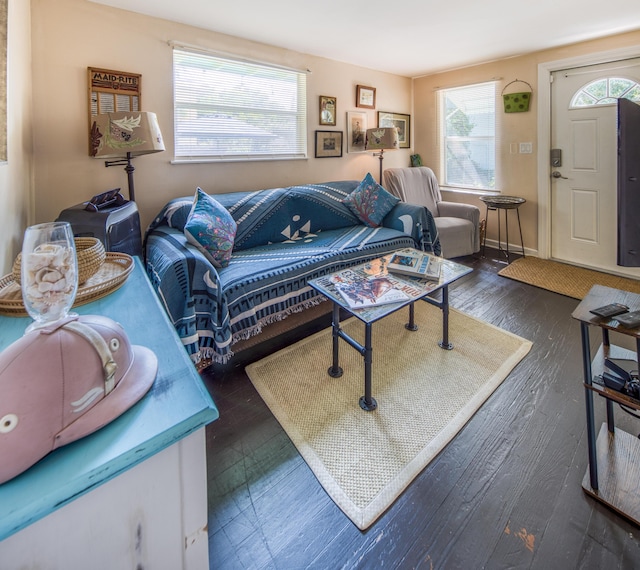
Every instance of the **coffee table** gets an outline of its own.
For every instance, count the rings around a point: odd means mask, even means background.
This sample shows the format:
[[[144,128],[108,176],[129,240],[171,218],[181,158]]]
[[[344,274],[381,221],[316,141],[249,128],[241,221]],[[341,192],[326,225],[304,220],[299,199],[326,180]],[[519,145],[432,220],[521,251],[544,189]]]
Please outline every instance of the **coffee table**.
[[[336,273],[308,281],[309,285],[333,302],[332,315],[332,338],[333,360],[327,374],[333,377],[341,377],[344,371],[339,365],[339,339],[343,340],[362,355],[364,359],[364,394],[359,401],[360,407],[367,412],[377,409],[377,403],[372,394],[372,327],[375,322],[407,306],[409,307],[409,320],[405,327],[413,332],[419,329],[415,321],[414,302],[425,301],[439,308],[442,312],[442,340],[438,343],[441,348],[447,350],[453,349],[453,345],[449,340],[449,285],[472,271],[470,267],[445,259],[441,259],[442,269],[439,281],[431,281],[408,277],[388,272],[387,265],[392,253],[356,266],[349,269],[371,275],[392,275],[396,280],[404,282],[412,287],[415,291],[411,298],[401,302],[354,309],[350,307],[336,288],[332,278]],[[345,333],[340,324],[340,313],[341,309],[363,322],[365,327],[365,339],[364,346]],[[442,292],[439,300],[431,296],[438,291]]]

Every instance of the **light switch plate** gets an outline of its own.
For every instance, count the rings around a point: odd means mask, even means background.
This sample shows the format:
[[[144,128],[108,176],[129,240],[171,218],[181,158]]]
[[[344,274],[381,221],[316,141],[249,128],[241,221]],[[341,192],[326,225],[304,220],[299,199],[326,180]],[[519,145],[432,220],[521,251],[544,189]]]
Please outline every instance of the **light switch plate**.
[[[528,154],[532,153],[532,143],[530,142],[524,142],[519,144],[519,152],[522,154]]]

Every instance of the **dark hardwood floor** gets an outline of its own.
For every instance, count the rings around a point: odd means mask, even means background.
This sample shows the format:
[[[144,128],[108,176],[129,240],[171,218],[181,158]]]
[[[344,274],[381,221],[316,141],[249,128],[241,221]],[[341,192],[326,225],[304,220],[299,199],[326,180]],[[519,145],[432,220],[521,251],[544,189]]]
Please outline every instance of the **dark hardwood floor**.
[[[640,568],[640,529],[582,492],[581,484],[587,465],[587,452],[579,325],[570,315],[579,301],[497,276],[504,264],[493,259],[488,249],[486,258],[471,257],[458,259],[476,270],[450,288],[450,306],[533,341],[531,353],[523,360],[455,438],[366,532],[359,531],[329,498],[245,375],[242,365],[203,373],[203,378],[220,411],[220,419],[207,426],[208,501],[210,566],[214,569],[303,569],[376,568],[473,569],[486,568],[585,569]],[[616,409],[616,425],[636,435],[640,430],[640,421]],[[605,404],[596,397],[596,432],[605,418]],[[286,341],[299,339],[316,326],[291,334]],[[254,350],[256,358],[279,347],[269,346]],[[296,382],[296,370],[282,370],[288,381]],[[464,383],[464,378],[451,378],[451,382]]]

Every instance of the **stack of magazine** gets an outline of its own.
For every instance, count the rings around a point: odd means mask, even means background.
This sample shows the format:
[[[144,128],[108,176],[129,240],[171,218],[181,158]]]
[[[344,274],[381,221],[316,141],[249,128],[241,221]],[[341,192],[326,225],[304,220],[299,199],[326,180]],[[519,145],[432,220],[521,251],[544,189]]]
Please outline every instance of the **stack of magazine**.
[[[355,309],[409,301],[423,295],[423,291],[408,282],[388,274],[370,275],[360,271],[348,269],[331,276],[331,282],[350,308]]]
[[[393,254],[390,259],[388,265],[388,269],[390,272],[428,280],[439,281],[441,273],[441,259],[437,257],[415,250],[402,250]]]

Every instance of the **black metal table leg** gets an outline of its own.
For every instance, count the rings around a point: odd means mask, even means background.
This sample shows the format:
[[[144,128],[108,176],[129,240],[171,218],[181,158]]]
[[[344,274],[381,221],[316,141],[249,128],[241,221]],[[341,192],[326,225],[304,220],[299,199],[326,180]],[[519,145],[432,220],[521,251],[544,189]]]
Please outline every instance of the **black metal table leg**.
[[[377,409],[377,402],[372,396],[372,327],[371,323],[365,323],[365,330],[364,360],[365,370],[365,395],[359,399],[359,403],[361,408],[366,411],[371,411]]]
[[[502,249],[501,242],[502,244],[501,237],[501,224],[500,209],[496,209],[496,212],[498,224],[498,252],[500,253],[504,253],[504,250]]]
[[[507,262],[509,265],[510,261],[509,240],[508,229],[508,214],[509,210],[505,208],[504,213],[505,211],[505,224],[506,246],[506,254]]]
[[[585,389],[585,396],[587,427],[587,436],[589,465],[590,481],[591,487],[594,491],[598,490],[597,462],[596,437],[594,423],[594,414],[593,391],[589,388],[592,384],[592,374],[588,324],[582,321],[581,328],[583,366]]]
[[[343,370],[339,365],[339,355],[340,321],[340,306],[335,302],[333,302],[332,319],[332,338],[333,360],[332,365],[328,370],[328,374],[332,377],[337,378],[343,376]]]
[[[488,231],[488,222],[489,218],[488,217],[489,207],[487,204],[486,206],[485,221],[485,225],[483,238],[482,251],[482,255],[483,259],[486,255],[485,256],[486,244],[486,239]]]
[[[614,410],[613,401],[607,398],[606,399],[606,412],[608,431],[613,434],[615,431]],[[610,341],[609,330],[605,328],[602,328],[602,349],[605,354],[609,354],[610,348]]]
[[[443,337],[439,344],[440,347],[447,350],[453,350],[453,344],[449,342],[449,310],[448,289],[448,285],[445,285],[442,289],[442,300],[441,307],[443,322]]]
[[[413,331],[417,331],[418,327],[415,322],[415,310],[414,303],[409,304],[409,322],[405,324],[405,328],[408,330]]]
[[[519,212],[519,208],[516,208],[516,212],[517,216],[519,231],[521,243],[522,255],[523,259],[525,256],[525,252],[523,242],[521,226]]]

